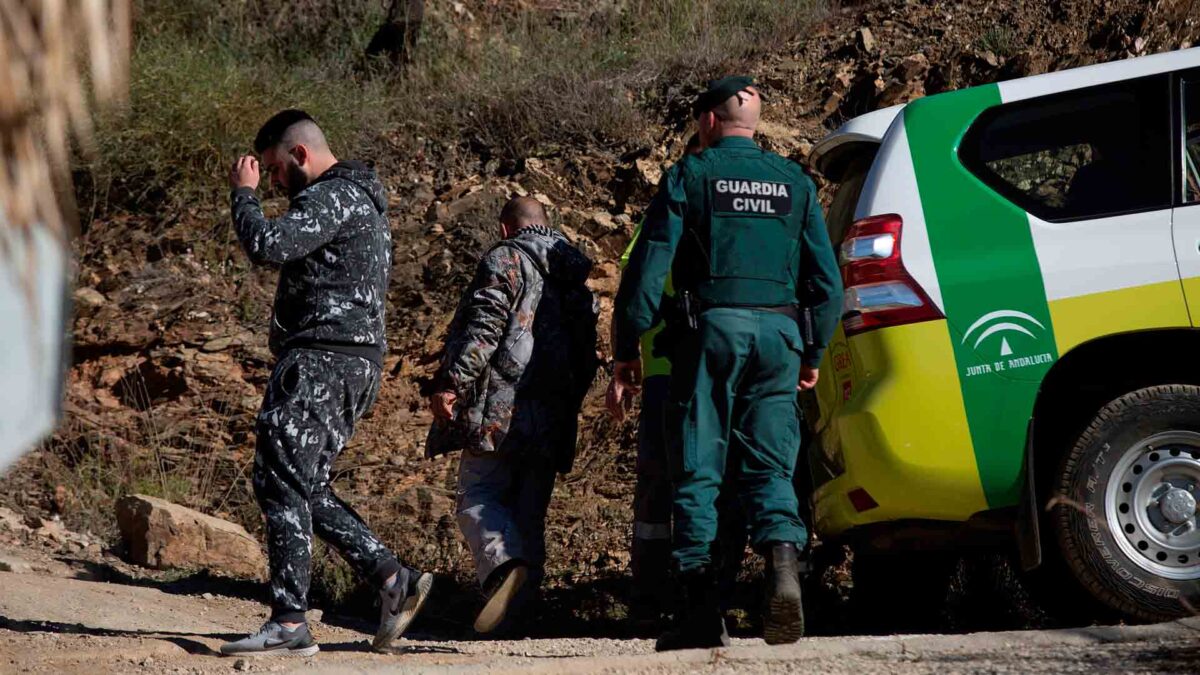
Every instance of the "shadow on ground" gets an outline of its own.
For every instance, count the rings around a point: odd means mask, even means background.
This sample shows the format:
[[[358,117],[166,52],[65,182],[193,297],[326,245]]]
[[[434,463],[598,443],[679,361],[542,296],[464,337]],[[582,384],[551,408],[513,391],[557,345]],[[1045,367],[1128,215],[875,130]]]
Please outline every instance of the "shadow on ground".
[[[207,571],[203,571],[158,577],[141,577],[132,575],[116,567],[99,562],[69,560],[63,559],[81,570],[84,578],[95,581],[150,588],[174,595],[200,595],[206,593],[256,602],[264,602],[267,596],[265,584],[252,580],[228,578],[211,574]]]
[[[537,620],[526,625],[526,630],[502,630],[486,637],[477,635],[471,626],[484,601],[476,584],[463,582],[451,577],[439,576],[422,612],[411,626],[407,634],[422,638],[452,640],[489,639],[510,639],[517,636],[536,638],[600,638],[629,637],[625,621],[627,613],[625,601],[627,579],[621,575],[570,585],[555,585],[553,581],[543,593]],[[365,633],[373,633],[378,620],[376,598],[370,590],[359,588],[341,603],[325,608],[322,621],[328,624]]]
[[[96,637],[122,637],[162,639],[177,645],[189,653],[194,654],[215,656],[219,654],[208,646],[191,638],[202,637],[226,641],[242,638],[243,634],[227,633],[178,633],[163,631],[117,630],[90,627],[81,624],[50,621],[34,621],[16,620],[0,615],[0,628],[16,632],[27,633],[31,632],[88,635]]]
[[[829,548],[819,555],[814,573],[806,580],[805,597],[808,634],[829,636],[863,634],[940,633],[1033,629],[1087,625],[1089,620],[1066,621],[1055,619],[1039,606],[1005,555],[968,555],[949,558],[904,556],[905,563],[873,570],[863,565],[854,566],[850,553]],[[581,582],[561,577],[547,579],[536,620],[485,637],[475,634],[471,625],[484,600],[474,581],[439,575],[423,612],[409,629],[410,636],[435,640],[508,639],[516,637],[549,638],[605,638],[654,637],[660,629],[652,627],[633,630],[628,619],[630,580],[626,574],[617,573]],[[266,599],[265,583],[225,578],[202,572],[173,577],[137,577],[112,566],[86,562],[84,573],[93,580],[152,588],[170,594],[195,596],[207,593],[261,603]],[[748,555],[737,582],[725,590],[729,633],[740,638],[761,635],[762,565],[758,557]],[[312,607],[323,611],[323,623],[370,635],[377,626],[378,599],[373,589],[361,583],[335,601],[314,587]],[[124,634],[73,625],[9,621],[0,616],[0,628],[97,634]],[[365,644],[329,645],[332,650],[357,651],[369,649]]]

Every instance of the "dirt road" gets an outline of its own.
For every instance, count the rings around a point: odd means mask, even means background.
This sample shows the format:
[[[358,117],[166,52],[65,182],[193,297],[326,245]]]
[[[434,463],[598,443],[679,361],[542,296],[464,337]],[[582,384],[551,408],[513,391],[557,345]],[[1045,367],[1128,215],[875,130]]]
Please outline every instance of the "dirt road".
[[[934,636],[811,638],[789,647],[766,647],[761,640],[736,640],[732,648],[658,655],[650,640],[570,639],[508,641],[446,641],[418,633],[403,641],[392,655],[369,652],[364,627],[350,620],[316,620],[313,627],[323,651],[312,659],[241,660],[218,657],[215,650],[221,642],[258,626],[264,608],[247,600],[212,594],[188,595],[163,591],[164,587],[123,585],[57,577],[26,568],[20,573],[0,572],[0,672],[79,673],[212,673],[236,671],[274,672],[369,673],[408,670],[424,672],[461,671],[567,673],[609,671],[657,673],[766,672],[874,673],[1015,672],[1059,673],[1148,672],[1194,673],[1200,670],[1200,619],[1152,626]]]

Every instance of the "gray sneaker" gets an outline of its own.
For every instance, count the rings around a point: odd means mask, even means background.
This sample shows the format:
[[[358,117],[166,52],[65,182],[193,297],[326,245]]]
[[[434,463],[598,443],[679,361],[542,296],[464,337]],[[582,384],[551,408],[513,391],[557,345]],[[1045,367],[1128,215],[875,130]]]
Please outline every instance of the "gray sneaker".
[[[421,610],[432,588],[434,577],[431,573],[424,573],[405,567],[400,570],[392,584],[380,591],[381,605],[380,624],[372,644],[373,648],[378,651],[386,650],[394,640],[400,637]]]
[[[273,621],[268,621],[255,633],[243,639],[227,643],[221,646],[220,651],[223,655],[232,656],[262,657],[267,656],[287,656],[308,657],[316,654],[319,649],[308,628],[307,623],[290,630]]]

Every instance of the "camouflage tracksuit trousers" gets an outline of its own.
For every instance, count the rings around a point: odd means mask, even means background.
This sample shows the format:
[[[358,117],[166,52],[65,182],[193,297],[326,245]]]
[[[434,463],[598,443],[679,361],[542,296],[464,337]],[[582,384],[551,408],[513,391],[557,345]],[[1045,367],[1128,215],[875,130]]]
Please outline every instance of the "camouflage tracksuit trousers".
[[[382,583],[402,567],[391,551],[380,541],[356,513],[333,493],[330,484],[330,467],[351,436],[356,422],[371,406],[380,388],[380,367],[363,358],[318,350],[294,349],[283,355],[273,370],[256,424],[257,442],[253,481],[255,494],[266,519],[273,621],[303,622],[309,588],[313,533],[338,550],[359,575]]]

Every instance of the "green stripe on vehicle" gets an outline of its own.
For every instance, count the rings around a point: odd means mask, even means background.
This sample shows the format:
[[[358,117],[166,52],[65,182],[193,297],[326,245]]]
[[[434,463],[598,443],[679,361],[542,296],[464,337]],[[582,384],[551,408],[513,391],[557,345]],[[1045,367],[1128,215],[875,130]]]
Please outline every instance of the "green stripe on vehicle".
[[[983,110],[1001,103],[998,86],[989,85],[914,101],[905,108],[904,119],[932,255],[949,327],[977,466],[988,504],[992,509],[1018,503],[1026,433],[1040,381],[1057,357],[1053,326],[1027,214],[983,184],[959,162],[957,150],[964,133]]]

